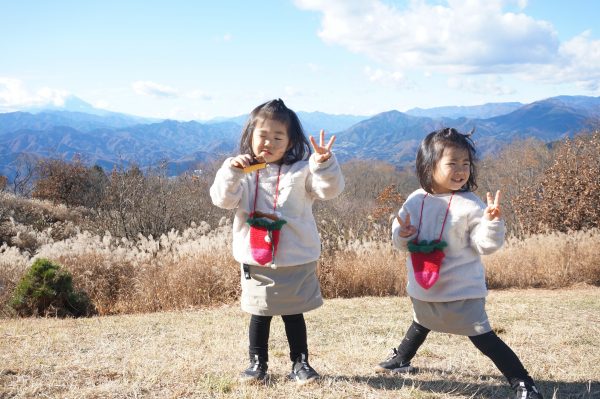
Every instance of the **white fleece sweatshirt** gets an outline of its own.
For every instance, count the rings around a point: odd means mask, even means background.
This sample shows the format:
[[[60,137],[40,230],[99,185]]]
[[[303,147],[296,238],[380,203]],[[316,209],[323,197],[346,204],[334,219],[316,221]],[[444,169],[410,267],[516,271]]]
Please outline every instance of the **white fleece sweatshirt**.
[[[315,199],[326,200],[334,198],[342,192],[344,187],[344,180],[340,167],[333,154],[330,159],[322,163],[317,163],[313,154],[308,161],[299,161],[289,165],[282,165],[279,186],[279,193],[276,210],[287,222],[281,230],[278,247],[274,262],[279,267],[299,265],[315,261],[319,258],[321,250],[320,238],[312,211],[312,205]],[[246,174],[240,169],[231,166],[229,157],[217,172],[210,193],[213,204],[224,209],[236,209],[233,227],[233,255],[237,262],[253,265],[257,265],[251,254],[249,240],[249,226],[246,222],[249,214],[253,209],[256,185],[256,172]],[[269,163],[266,168],[259,171],[259,186],[256,210],[267,213],[273,213],[273,208],[279,165]]]
[[[440,269],[439,279],[431,288],[425,289],[418,284],[415,279],[410,256],[407,257],[407,269],[408,273],[407,294],[419,300],[430,302],[444,302],[485,297],[487,293],[484,268],[480,256],[493,253],[503,245],[505,236],[505,225],[503,220],[489,221],[482,216],[486,205],[473,192],[456,192],[452,200],[442,238],[448,245],[444,250],[445,256]],[[424,240],[438,240],[451,194],[429,195],[425,198],[419,241]],[[409,196],[398,213],[403,221],[409,213],[411,224],[418,228],[422,201],[426,193],[423,189],[418,189]],[[416,239],[416,234],[405,239],[399,236],[400,225],[395,219],[392,226],[392,238],[394,246],[406,252],[408,241]]]

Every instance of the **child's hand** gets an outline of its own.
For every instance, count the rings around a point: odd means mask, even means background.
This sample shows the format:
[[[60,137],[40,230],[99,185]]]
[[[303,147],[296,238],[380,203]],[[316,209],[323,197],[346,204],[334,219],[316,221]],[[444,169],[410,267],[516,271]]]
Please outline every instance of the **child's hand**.
[[[498,190],[496,193],[495,198],[493,198],[491,193],[487,191],[487,201],[488,205],[484,212],[484,217],[488,220],[499,220],[501,217],[501,212],[499,204],[500,196],[501,192]]]
[[[324,146],[324,130],[320,130],[320,142],[318,146],[315,140],[311,135],[309,138],[315,152],[315,158],[316,162],[321,163],[325,162],[332,156],[331,149],[336,137],[332,136],[326,146]]]
[[[240,154],[232,159],[229,164],[233,167],[240,168],[242,169],[249,166],[251,163],[253,159],[251,155],[249,154]]]
[[[411,214],[407,214],[405,221],[402,220],[399,215],[395,217],[401,227],[400,231],[399,232],[400,237],[405,238],[409,237],[417,233],[417,228],[411,224],[410,215]]]

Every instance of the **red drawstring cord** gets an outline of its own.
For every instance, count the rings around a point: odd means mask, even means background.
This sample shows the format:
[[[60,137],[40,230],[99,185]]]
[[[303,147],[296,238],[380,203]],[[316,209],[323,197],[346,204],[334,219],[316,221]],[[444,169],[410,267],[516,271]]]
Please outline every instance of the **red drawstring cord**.
[[[441,241],[442,236],[449,211],[453,196],[454,196],[454,192],[453,191],[449,200],[445,215],[440,233],[440,235],[437,241]],[[415,238],[415,242],[418,243],[418,240],[420,232],[422,221],[423,211],[425,199],[429,194],[430,193],[426,193],[422,200],[421,208],[420,213],[419,224],[418,228],[417,237]]]
[[[277,203],[279,191],[279,185],[280,181],[281,169],[282,165],[280,164],[279,166],[277,180],[275,193],[274,198],[273,212],[276,212]],[[256,180],[255,195],[253,207],[253,211],[251,216],[255,213],[258,194],[259,178],[259,174],[260,170],[256,170]]]

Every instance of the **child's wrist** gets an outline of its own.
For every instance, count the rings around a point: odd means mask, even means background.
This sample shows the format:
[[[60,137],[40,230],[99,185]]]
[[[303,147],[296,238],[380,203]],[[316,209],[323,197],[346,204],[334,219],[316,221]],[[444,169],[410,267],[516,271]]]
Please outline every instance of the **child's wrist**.
[[[320,163],[324,163],[331,159],[332,154],[330,152],[328,155],[320,157],[318,157],[317,162]]]

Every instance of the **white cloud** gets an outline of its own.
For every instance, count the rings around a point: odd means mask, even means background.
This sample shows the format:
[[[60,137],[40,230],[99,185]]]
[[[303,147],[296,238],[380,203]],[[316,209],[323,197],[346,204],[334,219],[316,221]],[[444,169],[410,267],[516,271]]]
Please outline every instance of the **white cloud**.
[[[178,91],[168,86],[162,85],[154,82],[148,81],[137,81],[131,84],[133,89],[137,94],[158,98],[171,98],[179,96]]]
[[[453,0],[430,2],[423,0],[410,0],[407,6],[403,8],[387,4],[380,0],[294,0],[298,8],[320,12],[322,16],[321,26],[318,34],[324,42],[345,47],[353,52],[363,54],[397,71],[421,69],[448,74],[526,74],[533,79],[556,78],[566,82],[576,82],[582,85],[594,86],[593,82],[598,81],[600,70],[600,41],[591,40],[589,33],[582,34],[562,44],[553,25],[546,21],[534,19],[526,14],[527,0]]]
[[[590,37],[590,32],[586,31],[570,40],[563,43],[559,49],[556,63],[540,66],[542,67],[530,66],[522,75],[531,80],[544,80],[550,82],[557,83],[574,82],[580,87],[592,91],[598,91],[600,88],[600,40],[592,40]]]
[[[391,85],[397,88],[412,88],[416,85],[414,83],[406,78],[404,73],[400,71],[390,71],[377,68],[372,68],[368,66],[363,70],[365,74],[371,82],[377,82],[387,86]]]
[[[4,77],[0,77],[0,106],[6,107],[17,106],[25,104],[30,101],[30,95],[23,86],[21,81],[16,79],[8,78]]]
[[[499,76],[486,75],[488,76],[462,77],[457,77],[457,76],[449,78],[447,83],[449,88],[474,93],[487,95],[500,96],[514,94],[517,90],[503,83],[503,79]]]
[[[68,92],[64,90],[52,89],[47,87],[40,89],[37,93],[37,97],[42,104],[51,104],[55,106],[63,106],[67,97],[70,96]]]
[[[36,106],[50,105],[59,106],[64,105],[66,98],[71,94],[65,90],[55,89],[45,87],[40,89],[33,93],[26,88],[21,80],[13,78],[4,77],[0,77],[0,109],[11,111]]]
[[[169,86],[164,85],[149,81],[137,81],[132,84],[132,88],[137,94],[157,98],[185,98],[193,100],[212,101],[214,96],[201,90],[194,90],[183,92]]]
[[[522,13],[503,12],[505,1],[498,0],[480,1],[449,0],[446,5],[431,5],[423,1],[412,0],[405,10],[387,5],[378,0],[362,1],[328,0],[297,0],[296,4],[301,8],[320,11],[323,17],[319,35],[326,43],[342,45],[354,52],[366,54],[374,59],[403,68],[430,67],[452,72],[475,72],[486,71],[495,67],[534,63],[544,63],[550,60],[558,48],[557,34],[548,22],[536,20]]]
[[[193,90],[185,95],[186,97],[190,99],[197,100],[211,101],[213,100],[213,96],[208,93],[205,92],[200,90]]]

